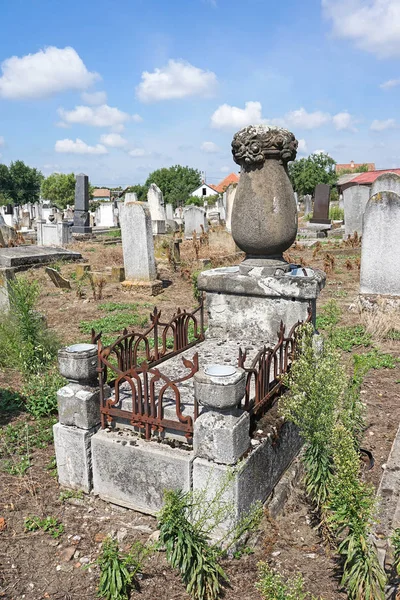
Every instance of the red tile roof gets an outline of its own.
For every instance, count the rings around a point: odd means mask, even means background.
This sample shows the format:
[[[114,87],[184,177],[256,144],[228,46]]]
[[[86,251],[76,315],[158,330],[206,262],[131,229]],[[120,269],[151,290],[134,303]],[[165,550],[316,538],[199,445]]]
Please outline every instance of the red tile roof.
[[[111,194],[109,189],[99,188],[97,188],[93,190],[93,194],[92,195],[94,198],[99,197],[110,197]]]
[[[381,175],[384,173],[395,173],[400,175],[400,168],[396,169],[377,170],[362,173],[350,181],[353,184],[366,185],[371,184]]]
[[[357,168],[358,168],[365,165],[366,164],[368,167],[368,171],[374,171],[375,169],[375,163],[355,163],[352,160],[351,163],[345,164],[336,164],[335,168],[336,172],[336,173],[340,173],[343,170],[351,170],[357,173]]]
[[[231,173],[221,181],[218,185],[214,186],[209,186],[214,188],[218,193],[223,193],[228,186],[232,183],[238,183],[239,181],[239,176],[235,173]]]

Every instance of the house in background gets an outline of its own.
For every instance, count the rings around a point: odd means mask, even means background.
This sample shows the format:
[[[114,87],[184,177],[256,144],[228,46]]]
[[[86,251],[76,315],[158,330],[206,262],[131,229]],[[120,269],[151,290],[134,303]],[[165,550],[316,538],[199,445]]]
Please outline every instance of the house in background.
[[[336,173],[339,174],[344,170],[353,172],[358,175],[358,169],[366,164],[368,168],[368,171],[375,171],[375,163],[354,163],[354,161],[349,162],[351,163],[345,164],[336,164],[335,169]]]
[[[97,188],[93,190],[92,199],[95,201],[110,201],[111,199],[111,193],[109,189],[101,188]]]
[[[227,176],[220,182],[216,185],[208,184],[204,182],[189,195],[194,196],[207,198],[209,196],[222,195],[228,186],[232,183],[238,183],[239,179],[239,175],[232,173]]]
[[[235,183],[237,184],[239,181],[239,175],[236,175],[238,174],[232,172],[227,176],[216,186],[215,185],[215,189],[218,193],[222,194],[230,184]]]
[[[338,178],[337,186],[339,193],[343,193],[346,188],[356,185],[360,185],[367,186],[371,187],[374,182],[378,177],[384,173],[394,173],[400,176],[400,168],[390,169],[375,170],[362,173],[347,174],[342,176]]]

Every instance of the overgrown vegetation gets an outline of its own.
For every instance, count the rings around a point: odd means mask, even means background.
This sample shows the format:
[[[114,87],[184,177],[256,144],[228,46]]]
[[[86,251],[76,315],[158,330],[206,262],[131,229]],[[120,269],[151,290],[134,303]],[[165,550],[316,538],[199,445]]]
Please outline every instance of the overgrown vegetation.
[[[109,333],[118,332],[126,328],[134,326],[145,327],[148,323],[148,316],[143,316],[133,312],[127,313],[121,312],[115,312],[115,313],[90,321],[81,321],[79,327],[82,332],[88,334],[91,332],[92,328],[97,332]]]
[[[360,474],[359,444],[364,425],[364,408],[360,400],[360,390],[363,376],[372,368],[392,362],[373,350],[366,358],[358,357],[354,360],[354,369],[351,378],[347,377],[340,363],[340,356],[331,339],[327,337],[322,352],[316,354],[313,343],[313,327],[308,325],[302,328],[300,343],[301,350],[286,379],[289,391],[282,401],[282,413],[297,425],[306,444],[304,459],[306,475],[306,490],[318,510],[323,525],[336,542],[338,552],[343,561],[343,582],[351,600],[376,600],[384,598],[385,575],[379,564],[376,551],[371,540],[371,535],[376,506],[372,487],[362,481]]]
[[[165,504],[158,518],[160,533],[159,544],[165,547],[167,559],[171,566],[179,570],[187,592],[193,600],[215,600],[219,598],[228,579],[219,562],[220,557],[239,544],[245,534],[254,530],[259,524],[262,514],[262,507],[257,505],[236,524],[234,517],[234,508],[223,500],[224,494],[235,476],[233,469],[225,477],[214,493],[209,496],[209,481],[203,490],[194,492],[170,491],[165,492]],[[219,543],[210,544],[210,533],[217,531],[223,526],[225,532]]]
[[[329,211],[329,219],[334,220],[344,220],[344,209],[339,207],[340,206],[330,206]]]
[[[145,559],[152,553],[153,549],[151,546],[145,546],[137,541],[132,547],[129,552],[122,552],[119,548],[117,540],[107,536],[103,543],[101,551],[95,563],[100,569],[100,579],[98,587],[98,596],[106,600],[129,600],[131,589],[139,587],[139,581],[138,577],[143,571],[143,564]]]
[[[318,599],[304,591],[304,581],[301,575],[286,580],[277,572],[271,569],[265,561],[258,564],[258,579],[255,586],[262,596],[263,600],[316,600]]]
[[[32,449],[37,448],[45,448],[53,441],[52,427],[57,419],[51,417],[47,417],[39,420],[33,420],[29,422],[21,421],[3,426],[0,430],[0,471],[6,472],[13,475],[22,475],[29,468]]]

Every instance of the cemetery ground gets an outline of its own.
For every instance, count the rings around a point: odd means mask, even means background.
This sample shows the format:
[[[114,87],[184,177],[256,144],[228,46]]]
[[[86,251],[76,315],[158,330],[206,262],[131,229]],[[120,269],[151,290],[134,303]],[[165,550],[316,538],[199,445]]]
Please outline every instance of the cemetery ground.
[[[99,572],[92,564],[97,557],[103,540],[110,532],[116,535],[122,548],[128,549],[134,541],[147,542],[157,529],[156,519],[106,503],[95,497],[61,489],[57,484],[51,426],[57,420],[49,416],[34,420],[18,405],[12,406],[13,393],[21,388],[23,380],[19,372],[8,369],[0,372],[1,411],[0,416],[0,597],[9,600],[62,600],[95,599]],[[344,363],[351,369],[353,355],[377,351],[389,354],[396,360],[386,368],[382,359],[365,377],[361,393],[367,408],[366,427],[362,446],[374,453],[375,463],[373,469],[363,474],[377,489],[400,419],[400,338],[388,325],[361,319],[357,306],[360,249],[332,240],[310,248],[298,242],[289,251],[290,261],[323,269],[327,272],[327,284],[318,301],[319,326],[321,331],[333,327],[336,345],[341,348]],[[176,270],[159,251],[159,275],[164,283],[164,293],[154,298],[122,290],[120,284],[107,282],[91,287],[88,281],[81,285],[75,276],[77,265],[69,263],[55,265],[63,276],[71,281],[72,290],[56,289],[42,268],[29,270],[24,276],[40,281],[40,302],[38,308],[46,317],[48,326],[57,333],[62,345],[89,341],[92,326],[110,340],[125,326],[134,325],[136,329],[144,329],[154,304],[169,318],[177,307],[190,309],[197,305],[193,295],[192,273],[205,267],[196,261],[196,249],[190,239],[181,245],[182,266]],[[224,595],[230,600],[250,600],[261,597],[254,587],[257,576],[257,562],[263,559],[286,576],[302,573],[307,591],[328,600],[344,598],[334,552],[318,530],[315,516],[299,483],[295,487],[281,515],[273,520],[266,511],[259,530],[233,559],[221,561],[230,581]],[[164,552],[154,552],[145,560],[140,587],[140,598],[170,600],[189,598],[179,576],[167,563]],[[93,270],[101,272],[104,266],[122,266],[122,246],[87,241],[73,244]],[[222,244],[211,248],[202,245],[197,251],[199,258],[211,258],[212,267],[238,261],[238,255],[223,259],[227,253]],[[258,430],[271,428],[277,411],[275,407],[258,425]],[[41,528],[28,527],[25,520],[34,515],[42,519]]]

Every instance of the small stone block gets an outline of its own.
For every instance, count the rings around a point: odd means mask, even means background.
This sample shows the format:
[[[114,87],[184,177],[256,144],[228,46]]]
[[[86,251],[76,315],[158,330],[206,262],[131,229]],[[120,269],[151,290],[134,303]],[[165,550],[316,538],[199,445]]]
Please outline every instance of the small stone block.
[[[203,412],[196,420],[194,426],[194,432],[193,445],[196,456],[208,459],[222,464],[233,465],[243,456],[250,446],[250,439],[249,435],[250,423],[250,417],[248,412],[244,412],[240,410],[236,410],[228,414],[213,411]]]
[[[90,441],[97,428],[86,430],[74,427],[70,427],[57,423],[53,428],[58,477],[59,483],[68,488],[77,489],[89,493],[92,487],[92,472],[91,449]]]
[[[123,282],[125,279],[125,271],[124,267],[112,267],[111,272],[111,281],[116,283]]]
[[[85,385],[96,382],[98,377],[97,374],[97,346],[94,344],[76,344],[71,346],[60,349],[58,353],[58,361],[60,374],[65,377],[68,381]]]
[[[145,294],[152,296],[156,296],[164,292],[162,282],[158,280],[148,281],[132,281],[126,280],[122,282],[122,286],[126,289],[139,292]]]
[[[77,279],[82,279],[85,275],[87,272],[91,271],[91,266],[87,264],[79,264],[78,266],[77,264],[75,271]]]
[[[100,424],[100,393],[98,388],[93,388],[74,383],[71,383],[57,391],[59,423],[68,426],[74,426],[79,428],[88,430]],[[105,389],[105,394],[108,398],[110,394],[110,389]]]
[[[197,372],[194,377],[194,384],[195,396],[197,400],[202,406],[206,406],[213,409],[226,410],[238,407],[245,394],[245,379],[244,370],[237,368],[235,374],[221,377],[207,375],[204,370]]]
[[[181,489],[187,492],[191,487],[191,475],[194,452],[171,448],[166,445],[140,439],[134,433],[100,430],[92,437],[93,479],[94,493],[99,495],[103,499],[113,503],[149,514],[154,514],[162,508],[164,500],[164,491]]]

